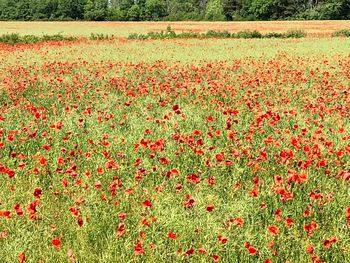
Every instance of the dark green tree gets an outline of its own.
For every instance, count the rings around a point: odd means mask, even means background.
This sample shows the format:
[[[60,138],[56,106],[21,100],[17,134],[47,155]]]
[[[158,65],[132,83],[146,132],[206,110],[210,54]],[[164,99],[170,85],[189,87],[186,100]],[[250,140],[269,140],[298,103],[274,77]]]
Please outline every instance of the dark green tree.
[[[160,20],[167,15],[166,10],[166,6],[165,1],[161,0],[146,0],[145,4],[145,8],[146,18],[149,20]]]
[[[84,7],[86,3],[86,0],[58,0],[57,15],[62,19],[83,19],[84,17]]]
[[[205,18],[206,20],[215,21],[224,21],[225,19],[224,11],[222,2],[220,1],[222,0],[211,0],[207,5],[206,9]]]
[[[108,9],[108,0],[87,0],[87,1],[84,7],[84,17],[86,20],[97,21],[101,21],[106,20],[108,12],[107,7]]]
[[[139,5],[137,4],[133,4],[135,5],[132,5],[129,9],[127,13],[127,16],[128,20],[133,21],[139,21],[141,16],[141,9]]]

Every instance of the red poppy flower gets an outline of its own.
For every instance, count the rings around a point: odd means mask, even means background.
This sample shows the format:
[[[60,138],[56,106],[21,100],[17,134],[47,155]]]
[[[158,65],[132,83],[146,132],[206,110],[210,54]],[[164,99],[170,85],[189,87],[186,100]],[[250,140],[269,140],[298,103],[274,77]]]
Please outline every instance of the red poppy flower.
[[[278,227],[277,227],[273,225],[272,225],[268,227],[268,230],[271,235],[276,236],[278,235],[279,231]]]
[[[40,199],[42,194],[42,189],[40,188],[36,188],[34,191],[33,195],[37,198]]]
[[[152,204],[150,200],[145,200],[143,203],[143,207],[147,208],[151,208],[152,206]]]
[[[169,164],[169,160],[167,158],[163,157],[162,156],[159,160],[161,164],[165,165]]]
[[[0,234],[0,239],[3,239],[7,237],[9,233],[6,231],[1,231]]]
[[[135,246],[134,247],[134,253],[137,255],[141,255],[145,254],[145,250],[144,252],[143,247],[141,241],[137,240],[137,242]]]
[[[310,244],[308,246],[307,244],[306,251],[308,254],[313,254],[314,252],[314,246]]]
[[[213,211],[215,207],[214,204],[208,204],[207,209],[206,207],[207,212],[212,212]]]
[[[58,249],[61,247],[61,243],[60,239],[56,238],[58,239],[52,239],[52,241],[51,242],[54,247]]]
[[[171,239],[176,239],[177,237],[177,235],[175,233],[171,232],[168,233],[168,238]]]
[[[123,223],[119,223],[119,225],[116,231],[116,238],[121,238],[125,233],[126,227],[125,229],[125,224]]]
[[[218,255],[212,255],[212,258],[213,262],[219,262],[220,260],[220,256]]]
[[[187,257],[193,254],[195,250],[192,248],[191,248],[187,250],[184,254],[185,257]]]
[[[25,262],[26,259],[25,252],[23,252],[19,254],[18,257],[19,262],[21,263]]]

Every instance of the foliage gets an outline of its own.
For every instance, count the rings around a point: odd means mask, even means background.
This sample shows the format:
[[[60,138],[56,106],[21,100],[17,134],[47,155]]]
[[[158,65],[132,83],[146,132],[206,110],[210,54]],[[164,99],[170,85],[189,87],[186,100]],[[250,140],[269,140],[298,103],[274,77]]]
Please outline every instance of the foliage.
[[[212,0],[207,4],[205,16],[205,20],[214,21],[221,21],[225,20],[225,18],[223,6],[220,0]]]
[[[87,0],[87,2],[85,6],[84,7],[84,17],[86,20],[97,21],[101,21],[105,20],[107,16],[107,12],[108,2],[107,0]]]
[[[127,13],[127,16],[128,20],[133,21],[139,21],[141,17],[141,9],[139,5],[135,4],[131,6]]]
[[[324,3],[316,6],[314,8],[308,9],[298,15],[297,18],[307,19],[314,20],[322,20],[343,19],[349,19],[350,17],[350,3],[349,1],[337,0],[332,0],[330,1],[324,1]]]
[[[251,20],[316,19],[320,20],[331,19],[350,19],[350,1],[346,0],[232,0],[0,0],[0,20],[110,20],[129,20],[133,21],[146,20],[208,20],[212,21],[231,20]]]
[[[154,32],[149,32],[146,34],[141,34],[133,33],[128,36],[128,39],[137,39],[141,40],[150,39],[158,39],[181,38],[240,38],[244,39],[259,38],[301,38],[306,37],[306,33],[302,30],[289,30],[285,33],[281,33],[271,32],[263,34],[256,30],[252,31],[248,30],[242,31],[235,33],[231,33],[227,31],[217,31],[211,30],[205,33],[185,32],[177,33],[172,30],[169,25],[166,31]]]
[[[350,37],[350,29],[340,29],[342,30],[338,30],[333,33],[332,36],[337,37]]]
[[[251,31],[245,30],[247,31],[241,31],[235,34],[234,37],[237,38],[261,38],[264,36],[261,33],[255,30],[256,31]]]
[[[304,30],[299,30],[300,29],[296,30],[288,30],[286,33],[286,37],[289,38],[301,38],[306,37],[306,34]]]
[[[127,20],[127,11],[119,8],[109,8],[107,12],[108,12],[108,20],[113,21],[123,21]]]
[[[24,35],[22,36],[17,33],[13,33],[9,34],[6,34],[0,35],[0,43],[11,44],[9,45],[20,44],[29,44],[38,42],[55,41],[72,41],[77,39],[78,38],[64,36],[60,34],[52,35],[45,35],[41,36],[29,35]]]
[[[90,40],[109,40],[115,38],[113,37],[115,36],[106,34],[100,33],[91,33],[90,36]]]
[[[161,0],[146,0],[145,4],[145,8],[146,18],[149,20],[161,20],[161,18],[166,16],[167,14],[165,1]]]

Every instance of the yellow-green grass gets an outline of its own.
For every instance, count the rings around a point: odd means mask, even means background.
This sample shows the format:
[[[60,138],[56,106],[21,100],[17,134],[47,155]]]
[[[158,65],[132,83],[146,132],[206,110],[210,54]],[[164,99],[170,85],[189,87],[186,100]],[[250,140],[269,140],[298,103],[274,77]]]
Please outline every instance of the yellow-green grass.
[[[334,31],[346,28],[350,28],[350,21],[345,20],[341,21],[279,21],[239,22],[17,22],[0,22],[0,34],[11,33],[20,33],[21,35],[32,34],[36,35],[61,33],[65,35],[80,36],[88,36],[92,33],[112,34],[119,37],[126,37],[132,33],[145,33],[151,31],[158,31],[165,30],[169,24],[175,32],[185,32],[189,31],[198,32],[205,32],[210,30],[236,32],[244,30],[257,30],[263,33],[276,32],[284,32],[290,29],[300,29],[304,30],[311,36],[330,36]]]
[[[206,61],[228,61],[245,58],[268,59],[278,56],[282,57],[286,56],[301,59],[305,57],[317,59],[327,59],[339,57],[339,59],[348,55],[350,46],[350,42],[345,38],[322,38],[318,39],[290,39],[286,40],[276,39],[206,39],[200,40],[194,39],[182,40],[152,40],[142,41],[134,40],[92,41],[84,41],[76,43],[53,47],[49,44],[40,45],[40,52],[35,48],[27,48],[23,46],[17,49],[11,47],[11,52],[4,49],[0,51],[2,55],[0,58],[2,67],[10,67],[14,65],[30,66],[34,63],[39,64],[49,61],[67,61],[71,62],[84,60],[89,61],[100,61],[147,62],[154,62],[158,60],[167,61],[176,61],[184,63],[188,63]]]

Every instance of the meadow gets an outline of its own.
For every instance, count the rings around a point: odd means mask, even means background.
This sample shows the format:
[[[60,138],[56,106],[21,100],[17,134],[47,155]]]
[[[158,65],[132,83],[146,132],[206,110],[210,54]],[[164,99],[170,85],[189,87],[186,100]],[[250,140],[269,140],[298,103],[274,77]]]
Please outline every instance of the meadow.
[[[345,28],[350,24],[345,21],[308,22],[170,23],[175,30],[251,30],[284,32],[288,28],[305,30],[310,37],[299,39],[195,39],[127,40],[127,34],[163,30],[168,23],[43,23],[0,22],[0,33],[17,32],[24,34],[53,34],[61,32],[68,35],[87,36],[91,33],[115,34],[117,39],[94,41],[86,39],[38,43],[27,45],[0,45],[0,262],[296,262],[350,262],[350,43],[347,38],[329,37],[334,30]]]
[[[31,34],[38,35],[47,34],[51,35],[61,33],[65,35],[76,36],[88,36],[92,33],[99,33],[111,35],[115,35],[119,37],[126,37],[132,33],[145,33],[151,31],[158,32],[165,29],[169,25],[177,32],[205,32],[210,30],[236,32],[246,30],[256,30],[263,33],[274,32],[284,32],[288,30],[303,29],[309,36],[318,37],[326,37],[331,35],[334,31],[346,28],[350,28],[350,20],[326,20],[324,21],[269,21],[225,22],[199,22],[195,21],[177,22],[91,22],[42,22],[38,21],[32,22],[21,22],[17,21],[13,22],[1,22],[0,34],[10,33]]]

